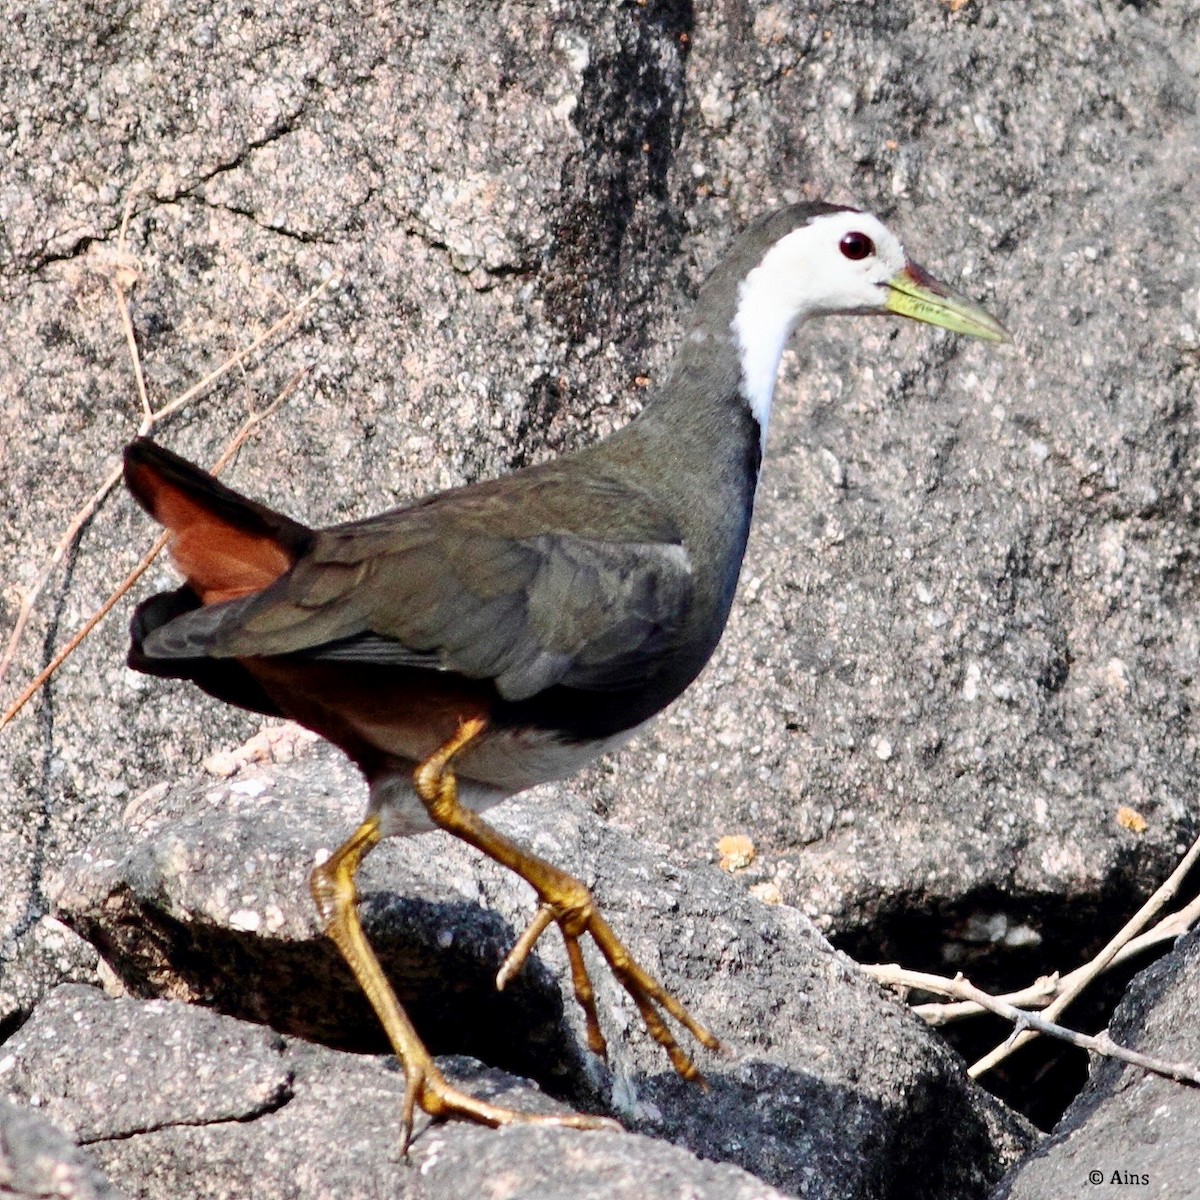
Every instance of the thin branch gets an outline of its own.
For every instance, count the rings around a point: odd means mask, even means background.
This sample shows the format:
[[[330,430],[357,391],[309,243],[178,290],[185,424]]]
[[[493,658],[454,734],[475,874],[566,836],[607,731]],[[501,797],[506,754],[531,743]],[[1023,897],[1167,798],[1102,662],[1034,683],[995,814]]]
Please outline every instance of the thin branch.
[[[153,413],[150,424],[155,425],[173,414],[190,402],[233,368],[255,352],[260,346],[295,321],[338,281],[339,276],[335,273],[311,291],[280,319],[241,350],[237,352],[190,388],[162,408]],[[138,430],[142,435],[149,432],[149,428]]]
[[[1176,894],[1187,874],[1200,858],[1200,837],[1198,837],[1171,874],[1138,911],[1094,958],[1079,971],[1073,973],[1073,982],[1046,1008],[1045,1015],[1049,1021],[1055,1020],[1089,983],[1109,965],[1125,945],[1131,941]],[[1036,1032],[1024,1031],[1016,1037],[998,1046],[970,1066],[969,1075],[975,1079],[992,1068],[1035,1036]]]
[[[144,421],[153,424],[153,415],[147,391],[135,333],[127,301],[127,293],[139,276],[138,263],[128,254],[127,245],[128,228],[134,200],[142,181],[140,174],[127,192],[117,244],[116,261],[109,278],[114,294],[131,359]]]
[[[0,732],[15,718],[25,705],[52,676],[95,627],[119,601],[150,566],[167,542],[169,536],[163,532],[134,569],[83,626],[52,659],[48,665],[28,684],[0,718]]]
[[[110,260],[105,254],[93,258],[93,269],[106,276],[113,291],[132,362],[143,415],[143,424],[153,421],[138,350],[127,302],[127,292],[138,279],[137,264],[127,252],[127,237],[133,202],[143,179],[140,175],[127,191],[115,254]],[[37,600],[52,574],[78,536],[83,527],[119,480],[120,468],[112,472],[100,487],[78,512],[41,572],[23,598],[3,656],[0,660],[0,685],[4,680]]]
[[[1107,1032],[1092,1036],[1064,1027],[1044,1016],[1030,1012],[980,990],[960,975],[953,979],[928,973],[912,971],[891,964],[881,964],[870,967],[869,974],[886,987],[917,988],[957,1000],[971,1002],[1013,1023],[1018,1036],[1025,1031],[1034,1031],[1060,1040],[1094,1053],[1126,1062],[1158,1075],[1194,1085],[1200,1085],[1200,1067],[1190,1062],[1174,1062],[1143,1054],[1115,1043]]]
[[[145,396],[140,364],[131,324],[126,329],[142,401],[143,416],[138,429],[140,437],[149,434],[156,426],[192,401],[214,382],[252,354],[271,338],[297,320],[326,291],[338,281],[336,272],[314,289],[268,329],[178,397],[157,411],[152,411]],[[22,599],[0,663],[0,686],[4,682],[37,602],[53,574],[85,526],[121,478],[121,467],[116,467],[89,500],[78,510],[60,541]],[[130,283],[122,274],[123,267],[118,263],[104,269],[113,287],[124,325],[129,317],[122,290]]]
[[[143,414],[143,425],[150,426],[154,421],[154,415],[149,402],[134,329],[128,306],[126,293],[118,279],[117,273],[110,277],[110,281],[133,364],[136,385]]]
[[[152,547],[107,599],[0,717],[0,731],[2,731],[130,589],[152,564],[168,541],[169,535],[165,532],[158,536]],[[259,412],[251,412],[230,441],[211,470],[211,474],[218,475],[257,426],[275,412],[308,371],[306,367],[296,372],[267,408]]]
[[[952,1001],[948,1002],[930,1002],[910,1005],[911,1011],[931,1026],[938,1027],[981,1014],[988,1011],[978,1004],[970,1001]],[[1057,996],[1063,980],[1055,974],[1041,977],[1032,984],[1020,990],[999,995],[998,999],[1024,1009],[1043,1009]],[[864,970],[875,978],[876,966],[865,966]]]
[[[77,512],[43,568],[23,598],[3,657],[0,661],[0,683],[3,682],[36,603],[52,575],[78,537],[83,528],[121,478],[121,467],[113,470],[97,490]]]
[[[1125,944],[1106,966],[1108,970],[1162,943],[1175,940],[1200,920],[1200,895],[1182,909],[1165,917],[1154,926]],[[1090,969],[1090,962],[1063,977],[1056,974],[1044,976],[1021,990],[1003,994],[999,998],[1022,1008],[1044,1009]],[[958,1001],[954,1002],[934,1002],[911,1005],[911,1010],[932,1026],[941,1026],[981,1014],[987,1010],[972,1002]],[[870,974],[874,968],[865,967]]]

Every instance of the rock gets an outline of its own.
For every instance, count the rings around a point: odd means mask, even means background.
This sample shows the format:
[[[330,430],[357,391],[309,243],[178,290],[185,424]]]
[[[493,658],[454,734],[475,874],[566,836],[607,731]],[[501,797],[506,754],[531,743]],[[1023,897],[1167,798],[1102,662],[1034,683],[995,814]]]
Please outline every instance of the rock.
[[[1200,1194],[1200,1090],[1156,1075],[1107,1057],[1093,1056],[1088,1084],[1041,1147],[1013,1169],[993,1194],[993,1200],[1046,1200],[1082,1190],[1088,1184],[1183,1200]],[[1182,938],[1172,952],[1136,977],[1114,1015],[1108,1031],[1115,1043],[1172,1062],[1200,1063],[1200,1037],[1194,1017],[1200,1004],[1200,932],[1194,931]]]
[[[82,1144],[96,1145],[176,1125],[197,1126],[250,1120],[283,1107],[291,1098],[291,1073],[283,1061],[284,1039],[267,1029],[165,1001],[138,1004],[130,1000],[111,1000],[95,987],[62,984],[41,1003],[30,1020],[6,1043],[2,1077],[11,1101],[33,1104]]]
[[[6,1100],[0,1095],[0,1195],[10,1200],[122,1200],[121,1194],[110,1185],[96,1166],[88,1152],[77,1147],[69,1137],[39,1113]],[[0,1058],[0,1067],[6,1060]]]
[[[229,480],[316,522],[340,519],[591,440],[629,417],[666,363],[688,294],[739,225],[778,199],[819,192],[884,210],[923,257],[1006,314],[1018,341],[1005,352],[882,322],[821,325],[803,335],[782,385],[746,579],[725,644],[700,684],[649,735],[587,777],[590,802],[702,859],[723,835],[749,833],[761,850],[747,885],[768,881],[861,953],[901,949],[957,962],[980,952],[963,931],[971,920],[1003,920],[1063,949],[1098,937],[1090,917],[1156,882],[1177,852],[1200,771],[1186,716],[1200,633],[1191,615],[1189,459],[1200,280],[1172,232],[1189,227],[1185,185],[1197,168],[1195,69],[1186,4],[1045,11],[978,5],[764,7],[745,19],[715,3],[692,9],[458,4],[362,16],[286,5],[250,22],[130,8],[124,17],[53,9],[24,13],[6,37],[1,110],[29,115],[10,129],[0,274],[12,510],[0,538],[22,588],[137,423],[110,278],[125,271],[153,403],[164,404],[335,270],[343,279],[256,368],[250,386],[261,402],[314,359],[314,373],[244,451]],[[92,635],[5,739],[6,805],[0,852],[14,874],[0,914],[10,955],[44,912],[43,864],[83,845],[170,761],[196,761],[248,736],[253,720],[123,671],[120,620]],[[22,639],[13,678],[27,677],[138,558],[149,528],[124,497],[105,505]],[[161,435],[179,450],[211,461],[244,407],[226,381]],[[1147,822],[1141,833],[1115,819],[1123,804]]]
[[[464,1196],[488,1194],[488,1189],[515,1200],[575,1200],[578,1196],[636,1200],[645,1196],[683,1196],[700,1200],[783,1200],[783,1194],[735,1168],[698,1159],[679,1147],[630,1135],[602,1133],[581,1136],[553,1130],[515,1127],[496,1136],[475,1128],[438,1131],[420,1160],[427,1165],[426,1187],[431,1198],[454,1200]]]
[[[97,842],[48,885],[59,914],[100,949],[108,966],[134,994],[200,1001],[276,1028],[360,1050],[385,1047],[375,1016],[317,921],[307,881],[317,854],[335,849],[361,817],[362,780],[342,757],[323,745],[309,756],[278,765],[251,762],[235,774],[173,790],[152,789],[127,807],[128,826]],[[364,918],[400,989],[436,1045],[453,1035],[456,1051],[480,1054],[482,1047],[461,1039],[463,1029],[512,1030],[515,1047],[530,1042],[541,1048],[544,1071],[577,1075],[581,1052],[564,1030],[561,996],[545,970],[525,972],[501,994],[494,987],[495,971],[514,934],[510,924],[478,905],[504,875],[497,870],[490,883],[477,879],[478,857],[440,836],[385,846],[370,857],[360,876]],[[514,911],[528,907],[515,884],[508,887]],[[522,1058],[500,1058],[503,1065],[529,1070]]]
[[[436,1200],[494,1192],[512,1197],[628,1197],[681,1194],[701,1200],[781,1200],[781,1193],[733,1167],[700,1160],[686,1150],[634,1134],[591,1133],[519,1127],[494,1132],[456,1123],[434,1126],[420,1113],[409,1160],[399,1159],[397,1139],[404,1080],[388,1056],[353,1055],[282,1038],[268,1030],[181,1003],[108,998],[95,989],[67,984],[52,993],[8,1045],[0,1067],[0,1088],[39,1112],[0,1099],[4,1130],[51,1129],[43,1112],[84,1140],[109,1176],[140,1197],[281,1195]],[[554,1112],[562,1109],[524,1082],[464,1059],[443,1059],[440,1063],[457,1085],[523,1112]],[[27,1191],[30,1197],[57,1195],[106,1198],[118,1193],[98,1185],[95,1191]]]
[[[4,1031],[19,1024],[42,994],[63,981],[94,982],[99,960],[95,949],[62,923],[47,914],[38,918],[24,937],[14,941],[12,953],[3,960],[4,970],[0,977],[0,1040]]]
[[[295,337],[277,336],[244,393],[225,379],[159,433],[180,450],[210,462],[253,403],[261,408],[301,366],[312,373],[226,476],[233,484],[275,490],[279,505],[327,523],[504,469],[613,429],[640,405],[639,363],[590,329],[593,318],[641,344],[672,318],[670,294],[649,298],[674,259],[681,230],[662,179],[683,94],[683,49],[672,21],[573,2],[554,13],[518,2],[497,6],[468,0],[457,8],[350,14],[335,6],[292,5],[264,17],[203,18],[134,4],[121,14],[36,10],[14,20],[0,50],[0,112],[23,115],[0,128],[9,171],[0,185],[0,375],[6,383],[0,423],[9,507],[0,526],[8,589],[0,594],[0,629],[16,621],[18,603],[82,500],[114,464],[139,419],[112,283],[127,287],[151,402],[159,408],[277,321],[293,303],[338,273]],[[84,844],[173,761],[195,763],[244,739],[257,724],[232,710],[206,709],[183,691],[174,717],[153,698],[164,693],[123,667],[126,611],[93,633],[0,743],[0,852],[11,881],[0,895],[0,955],[12,960],[46,909],[43,868]],[[4,689],[37,673],[44,644],[73,629],[145,551],[149,532],[141,515],[118,491],[34,611]],[[640,149],[650,124],[658,130],[653,156]],[[158,564],[146,582],[158,587],[170,574]],[[519,345],[511,370],[494,369]]]
[[[1013,330],[1015,346],[999,350],[878,323],[814,324],[799,334],[780,388],[740,598],[724,642],[701,680],[652,731],[592,774],[595,801],[623,824],[710,859],[722,835],[749,833],[761,852],[746,882],[771,880],[851,952],[1023,984],[1116,931],[1096,914],[1126,912],[1167,874],[1194,835],[1192,807],[1200,767],[1188,683],[1200,644],[1190,552],[1195,526],[1189,467],[1195,460],[1200,266],[1176,251],[1176,230],[1193,227],[1184,181],[1200,172],[1195,13],[1187,5],[1062,7],[927,4],[904,7],[825,5],[698,8],[688,65],[700,112],[684,122],[677,169],[705,168],[686,203],[690,247],[708,264],[727,236],[726,218],[791,190],[855,199],[889,216],[916,256],[989,302]],[[973,938],[984,921],[1040,939],[1041,949]],[[703,120],[714,92],[729,104],[728,124]],[[1144,833],[1121,825],[1122,805],[1146,819]]]
[[[552,932],[539,944],[534,961],[502,994],[495,993],[494,970],[532,912],[532,894],[516,877],[443,834],[384,842],[360,872],[365,925],[390,978],[435,1052],[473,1055],[535,1079],[554,1094],[711,1160],[734,1164],[789,1194],[845,1197],[894,1195],[902,1180],[921,1177],[927,1196],[982,1196],[1003,1167],[1032,1142],[1030,1131],[971,1083],[943,1042],[829,947],[797,910],[760,904],[715,867],[680,872],[663,848],[628,838],[561,793],[545,788],[495,810],[498,826],[585,880],[633,953],[726,1041],[727,1053],[702,1058],[709,1092],[680,1081],[603,964],[591,963],[600,1018],[609,1043],[608,1067],[588,1053],[561,943]],[[151,794],[131,808],[130,821],[68,865],[54,889],[58,914],[98,947],[111,970],[133,994],[193,999],[292,1034],[359,1049],[384,1049],[376,1023],[314,919],[305,880],[316,850],[334,848],[356,822],[353,773],[330,749],[321,747],[286,764],[249,764],[229,779]],[[499,1150],[470,1150],[494,1162],[517,1144],[510,1140]]]

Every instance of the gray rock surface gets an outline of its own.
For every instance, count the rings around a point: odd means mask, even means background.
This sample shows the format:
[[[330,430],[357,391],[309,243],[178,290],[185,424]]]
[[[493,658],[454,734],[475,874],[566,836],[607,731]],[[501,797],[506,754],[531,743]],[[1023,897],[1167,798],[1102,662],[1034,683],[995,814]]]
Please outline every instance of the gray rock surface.
[[[39,1113],[28,1107],[13,1103],[0,1096],[0,1195],[9,1200],[122,1200],[121,1194],[108,1182],[87,1151],[81,1150],[69,1136]]]
[[[243,453],[229,479],[317,522],[346,517],[590,440],[627,418],[667,359],[688,295],[738,225],[779,198],[810,193],[856,200],[892,215],[920,257],[996,305],[1018,338],[1006,352],[880,321],[821,325],[802,335],[782,388],[748,569],[728,638],[700,685],[646,738],[587,777],[590,800],[635,830],[663,829],[686,854],[707,857],[718,834],[749,831],[759,844],[758,872],[834,931],[867,936],[896,914],[1007,915],[1043,936],[1069,940],[1098,901],[1119,903],[1160,875],[1191,827],[1186,801],[1200,773],[1187,721],[1200,638],[1190,606],[1198,277],[1185,185],[1197,172],[1195,15],[1187,4],[844,6],[476,5],[355,14],[288,7],[250,18],[40,8],[15,14],[2,54],[7,171],[0,196],[3,414],[9,500],[0,539],[11,573],[5,613],[137,424],[129,366],[109,286],[127,199],[133,204],[124,248],[137,259],[132,314],[154,403],[177,394],[334,270],[341,276],[300,331],[161,430],[178,450],[211,460],[250,403],[263,403],[305,361],[313,375]],[[43,866],[81,844],[169,763],[193,762],[253,729],[247,718],[124,672],[119,618],[95,633],[4,740],[6,810],[0,849],[15,875],[0,910],[8,944],[27,935],[45,908]],[[26,679],[134,562],[150,533],[124,497],[107,503],[35,612],[13,675]],[[1119,803],[1137,808],[1148,827],[1137,835],[1114,822]]]
[[[851,194],[894,215],[916,255],[993,301],[1017,340],[1006,352],[876,324],[814,326],[800,336],[779,404],[747,566],[728,638],[698,687],[595,781],[612,814],[635,829],[660,829],[668,803],[677,842],[701,855],[721,832],[750,831],[764,852],[757,869],[831,930],[880,942],[898,914],[929,921],[932,951],[969,916],[1007,917],[1055,944],[1053,964],[1092,930],[1096,902],[1119,908],[1158,878],[1196,833],[1197,742],[1190,718],[1200,644],[1190,546],[1194,543],[1200,276],[1188,182],[1200,173],[1195,6],[967,4],[955,18],[935,5],[766,7],[701,23],[688,66],[702,120],[685,125],[679,164],[704,163],[714,196],[691,201],[700,246],[716,248],[725,233],[714,213],[752,205],[764,145],[817,193]],[[1116,824],[1118,806],[1132,806],[1148,823],[1140,835]]]
[[[727,1053],[702,1058],[709,1092],[680,1081],[605,968],[593,962],[599,1014],[610,1045],[607,1067],[588,1053],[560,941],[547,934],[532,965],[502,994],[495,993],[494,971],[532,911],[528,886],[442,833],[383,844],[361,872],[364,920],[390,978],[435,1051],[469,1054],[537,1079],[555,1093],[706,1158],[735,1164],[792,1195],[848,1197],[900,1196],[916,1172],[930,1197],[982,1196],[1001,1170],[1033,1141],[1030,1130],[965,1078],[960,1064],[939,1039],[829,947],[797,910],[760,904],[713,867],[680,872],[661,848],[632,839],[566,799],[551,811],[535,798],[515,800],[496,812],[500,828],[591,883],[608,918],[636,956],[726,1041]],[[99,948],[109,967],[131,993],[196,1000],[287,1033],[359,1049],[383,1049],[377,1024],[313,917],[305,880],[317,849],[332,849],[354,824],[360,799],[353,771],[323,746],[284,765],[248,764],[234,776],[164,793],[158,788],[131,806],[128,822],[67,865],[53,887],[59,915]],[[235,1095],[274,1096],[275,1077],[235,1043],[229,1053],[239,1069],[226,1082]],[[84,1061],[81,1076],[104,1079],[108,1073]],[[139,1017],[148,1055],[157,1035]],[[65,1089],[38,1076],[40,1090]]]
[[[590,1197],[687,1196],[700,1200],[776,1200],[781,1194],[736,1168],[702,1161],[684,1150],[634,1134],[593,1134],[515,1128],[494,1133],[455,1123],[435,1127],[420,1115],[408,1162],[400,1160],[397,1138],[403,1079],[388,1056],[353,1055],[284,1038],[266,1029],[176,1002],[112,999],[95,989],[69,984],[53,992],[6,1048],[0,1085],[16,1102],[37,1103],[39,1114],[6,1101],[1,1111],[46,1125],[46,1116],[87,1145],[107,1176],[135,1197],[339,1196],[351,1200],[441,1200],[477,1195]],[[528,1112],[555,1112],[562,1108],[522,1081],[463,1058],[441,1061],[455,1082],[497,1102]],[[99,1190],[64,1194],[106,1197],[117,1193]]]
[[[1048,1200],[1085,1191],[1130,1193],[1173,1200],[1191,1200],[1200,1195],[1200,1089],[1171,1081],[1109,1058],[1093,1057],[1090,1080],[1049,1139],[1005,1178],[992,1200]],[[1117,1010],[1109,1030],[1115,1042],[1172,1062],[1200,1062],[1200,1033],[1195,1016],[1200,1009],[1200,933],[1194,932],[1181,939],[1173,952],[1136,977]]]

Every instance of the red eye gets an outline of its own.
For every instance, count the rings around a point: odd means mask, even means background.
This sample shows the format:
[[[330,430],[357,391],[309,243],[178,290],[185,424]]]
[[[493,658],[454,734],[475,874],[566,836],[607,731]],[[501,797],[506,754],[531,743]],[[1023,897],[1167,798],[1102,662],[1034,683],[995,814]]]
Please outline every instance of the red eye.
[[[840,251],[846,258],[856,261],[861,260],[875,253],[875,246],[870,237],[860,232],[849,232],[841,240],[839,246]]]

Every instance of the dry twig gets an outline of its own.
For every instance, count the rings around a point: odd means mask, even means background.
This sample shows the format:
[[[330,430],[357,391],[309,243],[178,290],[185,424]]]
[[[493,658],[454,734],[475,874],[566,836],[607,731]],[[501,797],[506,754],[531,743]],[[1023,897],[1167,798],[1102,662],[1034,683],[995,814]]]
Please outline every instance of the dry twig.
[[[167,543],[169,535],[165,532],[157,537],[151,548],[113,592],[0,717],[0,731],[2,731],[108,613],[130,589],[152,564]],[[308,368],[303,368],[296,372],[267,408],[259,412],[251,412],[231,439],[211,470],[215,476],[226,466],[257,425],[274,413],[302,379]]]
[[[141,181],[140,176],[130,188],[126,199],[115,253],[93,255],[91,268],[108,279],[114,295],[132,362],[142,413],[140,431],[147,433],[156,421],[148,400],[139,353],[127,302],[128,291],[138,282],[139,270],[136,260],[127,252],[128,223]],[[120,479],[120,467],[113,469],[100,486],[76,513],[45,564],[23,597],[0,664],[0,685],[4,681],[37,601],[55,570],[75,543],[82,530]]]
[[[13,719],[29,699],[36,693],[103,618],[129,590],[149,567],[167,543],[168,535],[164,532],[156,540],[146,555],[80,629],[0,717],[0,732]],[[308,368],[303,368],[293,376],[268,407],[260,412],[251,412],[232,438],[211,470],[214,475],[220,473],[257,425],[274,413],[301,380]]]
[[[1011,1037],[969,1067],[968,1074],[975,1079],[1041,1032],[1094,1052],[1119,1058],[1172,1078],[1200,1084],[1200,1074],[1194,1065],[1165,1063],[1116,1046],[1105,1032],[1092,1038],[1057,1024],[1056,1018],[1101,972],[1152,946],[1184,934],[1200,919],[1200,895],[1144,932],[1144,927],[1168,904],[1200,857],[1200,838],[1196,840],[1166,880],[1095,958],[1065,976],[1050,975],[1021,990],[996,997],[984,992],[958,975],[953,978],[909,970],[893,964],[862,965],[862,970],[884,986],[927,991],[950,998],[950,1002],[916,1005],[913,1010],[934,1026],[989,1011],[1015,1023]],[[1032,1008],[1045,1008],[1041,1016],[1028,1011]]]
[[[128,229],[133,203],[142,181],[140,175],[130,188],[126,197],[117,244],[116,257],[111,271],[107,273],[114,295],[130,354],[144,422],[154,423],[154,417],[148,397],[135,333],[128,305],[128,293],[140,274],[139,265],[127,252]]]
[[[0,661],[0,683],[2,683],[16,652],[37,601],[52,575],[75,542],[83,528],[121,477],[120,467],[113,470],[96,491],[76,513],[47,561],[22,599],[8,642],[4,656]]]
[[[116,467],[75,515],[64,534],[23,598],[0,667],[0,685],[4,679],[13,659],[38,599],[55,570],[75,543],[81,531],[121,478],[121,467]],[[158,425],[193,400],[230,370],[251,355],[267,341],[299,318],[337,279],[332,276],[306,296],[268,329],[178,397],[157,411],[146,409],[137,431],[138,436],[146,436]],[[131,340],[130,345],[135,364],[135,375],[141,380],[141,371],[135,341]],[[114,291],[121,296],[121,289],[114,280]]]
[[[1063,989],[1045,1011],[1046,1020],[1054,1021],[1094,978],[1109,966],[1121,951],[1175,895],[1187,874],[1200,858],[1200,837],[1198,837],[1172,873],[1139,910],[1092,960],[1077,972],[1073,972],[1071,985]],[[989,1070],[1036,1035],[1035,1031],[1026,1030],[995,1048],[969,1067],[970,1077],[975,1078]]]
[[[1200,920],[1200,895],[1182,909],[1164,918],[1150,929],[1133,938],[1120,948],[1103,969],[1110,969],[1155,946],[1178,938]],[[1023,1008],[1044,1009],[1062,993],[1074,987],[1077,981],[1090,982],[1092,967],[1090,962],[1063,976],[1056,974],[1042,977],[1027,987],[1014,992],[1002,994],[998,998]],[[934,1002],[912,1005],[912,1011],[934,1027],[982,1014],[986,1010],[976,1003],[968,1001]]]
[[[159,424],[186,406],[275,336],[296,322],[339,279],[335,273],[316,287],[266,330],[191,387],[158,410],[153,409],[148,398],[137,343],[128,306],[128,293],[139,277],[138,263],[127,251],[128,225],[140,181],[136,181],[127,195],[115,253],[96,257],[92,267],[109,279],[131,358],[142,414],[137,431],[138,437],[150,434]],[[4,682],[41,594],[83,530],[121,478],[121,467],[114,468],[78,511],[23,597],[0,663],[0,686]],[[124,592],[120,588],[0,717],[0,731],[5,727]],[[298,374],[263,413],[252,415],[234,437],[235,449],[264,417],[271,413],[300,380]],[[126,590],[150,562],[144,560],[122,587]]]
[[[1014,1039],[1026,1031],[1034,1031],[1069,1043],[1091,1052],[1123,1061],[1153,1073],[1182,1082],[1200,1085],[1200,1067],[1188,1062],[1174,1062],[1146,1055],[1115,1043],[1106,1032],[1093,1036],[1080,1033],[1062,1026],[1042,1015],[1030,1012],[980,990],[960,975],[952,978],[908,970],[892,964],[878,964],[863,969],[884,986],[920,989],[977,1005],[1014,1023]]]

